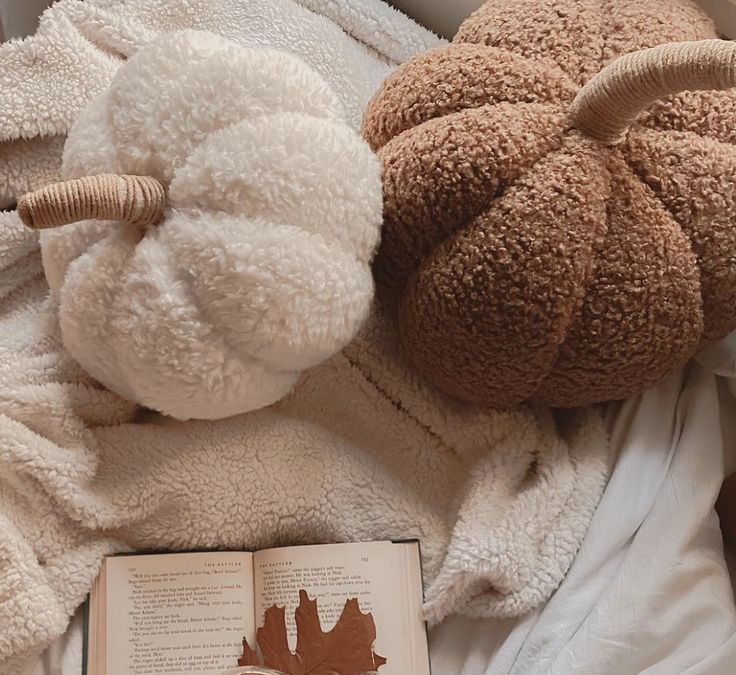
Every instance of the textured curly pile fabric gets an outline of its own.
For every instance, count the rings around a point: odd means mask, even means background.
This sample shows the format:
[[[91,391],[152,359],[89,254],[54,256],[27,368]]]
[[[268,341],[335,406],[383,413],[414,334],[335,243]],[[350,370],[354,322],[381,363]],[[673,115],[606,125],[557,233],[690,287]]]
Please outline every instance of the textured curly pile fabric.
[[[587,530],[610,470],[608,439],[596,411],[555,419],[546,411],[482,412],[441,396],[417,379],[400,356],[393,328],[378,308],[362,333],[343,352],[304,375],[293,394],[272,407],[223,420],[182,422],[145,412],[99,386],[82,371],[61,345],[56,305],[44,281],[36,234],[23,227],[14,212],[0,215],[0,491],[0,674],[18,675],[25,659],[64,631],[70,616],[88,592],[103,556],[121,550],[254,549],[287,544],[416,537],[421,540],[428,616],[434,623],[451,614],[513,616],[544,602],[564,577]]]
[[[327,0],[59,0],[42,15],[36,35],[0,46],[0,208],[12,205],[21,194],[59,178],[64,137],[88,103],[107,87],[118,66],[161,33],[186,29],[209,30],[249,47],[270,47],[293,53],[314,68],[339,95],[351,127],[358,127],[366,103],[383,78],[399,63],[417,53],[442,43],[438,38],[380,0],[344,0],[338,3]]]
[[[580,86],[616,55],[667,41],[714,38],[712,22],[692,2],[489,1],[463,24],[452,45],[416,57],[392,74],[370,103],[364,119],[364,134],[380,155],[383,168],[385,224],[376,272],[384,296],[395,308],[407,356],[426,377],[444,391],[462,399],[502,407],[533,399],[561,407],[625,397],[648,387],[691,357],[702,343],[721,337],[736,326],[736,230],[731,224],[736,217],[736,137],[731,123],[735,92],[686,92],[665,99],[643,113],[620,146],[608,147],[574,129],[567,111]]]
[[[582,540],[609,474],[608,440],[596,414],[567,417],[559,427],[547,411],[480,412],[439,395],[408,370],[397,349],[395,333],[378,308],[363,333],[341,353],[305,374],[293,394],[274,407],[220,421],[181,422],[142,411],[95,383],[61,346],[57,308],[44,279],[37,236],[21,226],[16,214],[0,214],[0,599],[0,674],[17,675],[50,640],[64,632],[70,616],[88,592],[104,554],[129,549],[260,548],[271,545],[416,536],[422,539],[429,615],[435,621],[455,612],[509,616],[545,602],[564,576]],[[92,68],[88,52],[76,50],[80,28],[99,45],[130,55],[161,32],[189,27],[211,29],[247,44],[291,48],[323,75],[337,92],[353,125],[381,79],[399,60],[437,42],[430,34],[371,0],[306,0],[303,4],[339,20],[344,29],[294,3],[280,0],[61,0],[45,14],[46,35],[53,30],[61,60],[40,51],[38,61],[23,72],[0,70],[0,76],[23,76],[38,93],[50,68],[75,97],[71,109],[43,98],[48,121],[65,133],[94,90],[104,90],[113,74],[106,71],[81,91],[72,84]],[[32,114],[28,133],[40,133]],[[9,101],[8,91],[0,88],[0,104]],[[74,69],[64,70],[65,58],[73,59]],[[72,24],[65,23],[70,10],[77,13]],[[13,47],[32,50],[34,41]]]
[[[168,190],[162,221],[140,233],[135,226],[88,219],[41,232],[43,259],[49,284],[59,300],[61,328],[66,349],[95,379],[127,399],[180,419],[216,419],[272,404],[292,389],[301,371],[331,357],[353,338],[368,314],[374,293],[370,263],[378,243],[381,221],[381,186],[378,162],[363,139],[347,124],[341,101],[325,80],[296,57],[277,50],[246,48],[207,31],[179,31],[161,36],[133,56],[116,72],[109,89],[87,107],[71,130],[64,151],[62,177],[77,180],[98,174],[127,174],[153,177]]]

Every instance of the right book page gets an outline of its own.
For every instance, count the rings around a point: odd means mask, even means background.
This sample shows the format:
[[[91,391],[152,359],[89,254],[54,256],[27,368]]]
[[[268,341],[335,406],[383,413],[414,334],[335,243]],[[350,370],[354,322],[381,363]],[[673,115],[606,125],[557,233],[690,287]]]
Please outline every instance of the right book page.
[[[371,612],[376,628],[375,652],[388,660],[380,669],[380,675],[430,675],[425,625],[421,617],[422,585],[418,543],[372,542],[291,547],[265,550],[253,554],[256,625],[263,625],[265,610],[274,605],[285,606],[287,632],[292,652],[296,646],[296,630],[294,612],[299,601],[299,590],[305,590],[311,599],[317,600],[322,631],[332,630],[348,598],[357,598],[362,612]]]

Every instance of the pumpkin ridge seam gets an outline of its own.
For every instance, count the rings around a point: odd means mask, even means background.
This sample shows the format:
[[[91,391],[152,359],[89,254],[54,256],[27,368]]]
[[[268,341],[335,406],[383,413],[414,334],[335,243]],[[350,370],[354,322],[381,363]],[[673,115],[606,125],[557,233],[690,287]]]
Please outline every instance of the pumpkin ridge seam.
[[[172,275],[178,280],[186,290],[187,298],[196,309],[200,320],[216,329],[216,333],[220,338],[225,349],[227,358],[237,361],[241,359],[240,351],[232,344],[230,340],[221,329],[215,328],[216,324],[212,319],[205,306],[205,304],[196,292],[186,275],[184,271]],[[248,352],[244,355],[254,360],[273,372],[282,373],[290,373],[295,372],[292,370],[284,370],[280,369],[268,362],[260,356],[253,353]],[[169,269],[174,271],[170,261],[170,255],[168,250],[164,250]],[[226,377],[223,372],[223,377]]]
[[[407,281],[406,286],[410,285],[409,280],[417,274],[425,263],[429,262],[439,248],[449,243],[452,239],[468,230],[478,218],[488,213],[495,203],[506,195],[507,191],[515,186],[525,173],[532,171],[539,163],[550,155],[561,150],[565,141],[575,129],[569,123],[565,122],[558,144],[548,149],[528,164],[519,164],[518,174],[495,192],[487,195],[488,201],[474,213],[463,220],[462,224],[454,230],[450,232],[437,243],[429,249],[428,254],[421,258],[418,265],[406,277]]]
[[[582,313],[586,298],[591,285],[594,281],[596,277],[599,265],[600,253],[605,246],[608,234],[610,218],[610,193],[606,202],[605,213],[605,230],[602,235],[599,242],[596,242],[591,248],[591,255],[592,261],[589,273],[581,284],[583,292],[576,308],[571,312],[569,321],[565,327],[565,340],[559,344],[550,368],[547,373],[544,379],[554,374],[558,363],[562,357],[561,353],[561,349],[567,340],[567,335],[569,330]],[[607,169],[609,190],[612,188],[612,179],[610,171]]]
[[[660,195],[646,179],[645,173],[632,163],[632,162],[625,152],[621,152],[625,165],[642,184],[645,189],[649,192],[668,215],[686,240],[691,253],[697,262],[698,257],[693,247],[693,243],[689,234],[685,231],[676,215],[669,205],[664,201]],[[698,278],[699,293],[702,307],[706,301],[703,296],[703,287],[700,266],[696,264],[696,270]]]
[[[599,61],[599,72],[604,66],[604,62],[609,46],[608,32],[603,29],[609,27],[608,17],[612,15],[612,0],[603,0],[603,2],[598,5],[600,15],[601,47],[601,51]]]
[[[692,240],[667,204],[661,199],[659,195],[645,179],[644,174],[639,172],[629,159],[624,152],[620,152],[624,164],[634,177],[641,183],[643,188],[647,191],[662,208],[676,226],[686,241],[690,252],[697,263],[698,257],[693,248]],[[700,266],[696,264],[695,269],[698,281],[698,294],[700,301],[701,316],[705,301],[703,295],[703,287]],[[671,342],[668,354],[671,357],[676,354],[675,345]],[[704,322],[701,328],[699,342],[702,340],[705,327]]]

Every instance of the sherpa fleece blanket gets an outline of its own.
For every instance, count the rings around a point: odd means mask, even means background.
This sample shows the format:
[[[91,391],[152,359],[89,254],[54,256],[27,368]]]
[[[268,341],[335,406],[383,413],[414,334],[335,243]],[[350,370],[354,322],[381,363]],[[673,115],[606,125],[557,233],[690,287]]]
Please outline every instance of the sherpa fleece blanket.
[[[367,100],[395,65],[428,48],[439,45],[443,41],[379,0],[178,0],[61,0],[43,14],[36,34],[24,40],[13,41],[0,48],[0,209],[14,203],[19,195],[42,184],[58,179],[64,137],[87,103],[104,90],[121,62],[160,33],[190,28],[212,31],[247,46],[267,46],[288,51],[303,59],[326,79],[343,101],[349,122],[357,129]]]
[[[29,658],[64,631],[72,611],[83,600],[105,554],[129,549],[258,548],[282,544],[415,537],[422,539],[428,616],[435,623],[453,612],[483,617],[517,615],[545,601],[563,578],[584,535],[609,473],[608,443],[596,412],[554,418],[548,411],[527,409],[485,414],[436,395],[405,369],[392,328],[378,306],[365,330],[345,351],[304,376],[291,396],[271,408],[217,422],[178,422],[143,411],[98,386],[70,359],[61,345],[55,308],[42,273],[37,238],[10,212],[0,215],[0,673],[18,673]],[[45,14],[38,37],[0,47],[0,131],[5,130],[0,178],[11,200],[23,187],[54,176],[53,160],[67,130],[87,100],[104,87],[122,58],[158,32],[188,27],[210,29],[245,43],[282,47],[303,57],[335,86],[357,127],[362,107],[392,64],[437,41],[433,37],[379,3],[363,0],[340,3],[303,1],[319,14],[286,0],[119,0],[62,0]]]
[[[608,475],[607,440],[596,412],[570,414],[557,420],[547,411],[480,412],[439,396],[416,379],[402,361],[396,335],[378,307],[362,334],[341,353],[305,375],[291,396],[271,408],[215,422],[179,422],[143,411],[105,390],[85,375],[62,349],[54,304],[43,278],[35,234],[25,230],[14,212],[0,214],[0,561],[0,673],[18,673],[23,660],[63,632],[74,609],[86,596],[104,555],[128,549],[246,549],[298,543],[416,537],[422,541],[428,619],[436,622],[453,613],[481,616],[515,616],[545,601],[563,578],[586,531]]]

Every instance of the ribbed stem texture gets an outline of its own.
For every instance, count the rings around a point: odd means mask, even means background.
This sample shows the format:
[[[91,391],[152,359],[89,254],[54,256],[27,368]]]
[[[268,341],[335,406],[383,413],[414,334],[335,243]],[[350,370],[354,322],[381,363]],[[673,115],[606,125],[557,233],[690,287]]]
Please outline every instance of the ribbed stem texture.
[[[623,55],[605,67],[582,87],[571,105],[571,115],[574,125],[589,136],[612,145],[622,141],[628,128],[640,113],[661,97],[687,90],[727,89],[736,86],[736,44],[722,39],[667,44]]]
[[[162,219],[166,198],[165,188],[153,177],[110,174],[101,174],[52,184],[23,196],[18,203],[17,211],[23,223],[29,227],[37,229],[51,228],[87,219],[118,220],[143,228],[157,223]]]

